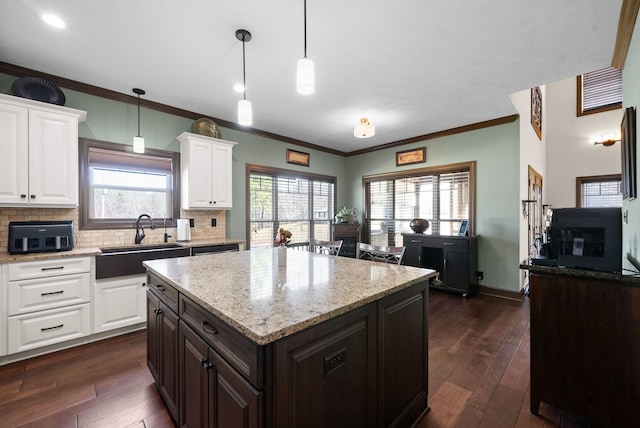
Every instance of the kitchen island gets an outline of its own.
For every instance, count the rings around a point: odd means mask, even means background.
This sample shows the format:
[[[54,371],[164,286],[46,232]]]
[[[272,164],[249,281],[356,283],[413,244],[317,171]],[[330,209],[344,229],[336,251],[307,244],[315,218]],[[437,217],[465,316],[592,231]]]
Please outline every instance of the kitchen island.
[[[144,262],[148,270],[148,365],[169,411],[180,426],[269,427],[410,426],[418,422],[428,410],[427,393],[428,379],[428,279],[436,274],[431,270],[288,250],[286,266],[278,266],[278,249],[262,249],[189,258],[164,259]]]

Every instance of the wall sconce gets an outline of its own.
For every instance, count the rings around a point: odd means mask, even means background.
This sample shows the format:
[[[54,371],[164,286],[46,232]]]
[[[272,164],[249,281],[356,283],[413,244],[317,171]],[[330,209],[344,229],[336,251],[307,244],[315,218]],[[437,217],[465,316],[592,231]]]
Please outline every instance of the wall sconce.
[[[529,215],[529,204],[533,203],[537,203],[537,200],[523,200],[521,201],[522,205],[522,210],[523,218],[527,219]]]
[[[621,137],[620,133],[612,133],[608,134],[605,134],[600,136],[594,141],[594,145],[598,145],[611,146],[620,141]]]

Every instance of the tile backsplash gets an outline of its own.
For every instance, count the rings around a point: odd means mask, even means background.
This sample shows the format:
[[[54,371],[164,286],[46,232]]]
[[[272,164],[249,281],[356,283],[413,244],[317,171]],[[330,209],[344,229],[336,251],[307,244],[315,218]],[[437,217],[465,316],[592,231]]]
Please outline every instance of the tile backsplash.
[[[135,225],[133,221],[131,227],[126,229],[92,230],[79,230],[78,223],[78,208],[67,209],[61,208],[0,208],[0,251],[6,251],[8,247],[8,224],[12,221],[31,221],[74,220],[75,246],[80,248],[118,246],[134,244],[135,230]],[[226,212],[222,210],[213,211],[207,210],[181,210],[181,218],[189,218],[194,219],[194,226],[191,230],[191,240],[222,240],[226,238]],[[164,230],[162,223],[158,224],[155,230],[151,230],[146,219],[144,219],[145,235],[144,244],[152,244],[163,243],[164,237]],[[175,242],[177,235],[176,227],[167,227],[167,233],[171,236],[168,242]],[[211,219],[216,219],[216,227],[211,227]]]

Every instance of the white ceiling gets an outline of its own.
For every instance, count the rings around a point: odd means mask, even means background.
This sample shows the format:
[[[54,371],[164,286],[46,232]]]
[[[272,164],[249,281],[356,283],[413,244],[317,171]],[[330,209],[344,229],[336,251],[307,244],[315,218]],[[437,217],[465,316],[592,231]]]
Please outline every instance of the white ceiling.
[[[435,132],[515,114],[509,94],[611,65],[622,0],[578,0],[307,0],[307,52],[316,67],[316,93],[303,97],[295,92],[295,62],[303,56],[303,0],[111,0],[107,1],[39,0],[0,0],[0,61],[74,80],[130,95],[133,87],[145,89],[147,99],[235,123],[237,102],[242,96],[231,88],[242,79],[242,43],[235,38],[236,29],[248,29],[254,37],[246,46],[247,97],[253,104],[254,128],[344,152],[350,152]],[[376,135],[368,139],[355,139],[352,128],[361,117],[368,117],[376,127]],[[70,25],[66,30],[58,30],[41,23],[39,13],[56,12]]]

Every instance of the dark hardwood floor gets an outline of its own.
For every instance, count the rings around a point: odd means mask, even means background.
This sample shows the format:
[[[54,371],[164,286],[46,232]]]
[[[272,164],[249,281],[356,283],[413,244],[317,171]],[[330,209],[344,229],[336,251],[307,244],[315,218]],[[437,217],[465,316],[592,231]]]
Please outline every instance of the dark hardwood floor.
[[[585,421],[542,404],[539,416],[530,415],[529,407],[529,299],[519,302],[479,294],[466,299],[454,294],[432,290],[430,294],[430,324],[429,385],[431,409],[418,428],[451,427],[589,427]],[[0,367],[0,427],[137,427],[160,428],[173,426],[146,366],[146,345],[145,332],[138,332]]]

